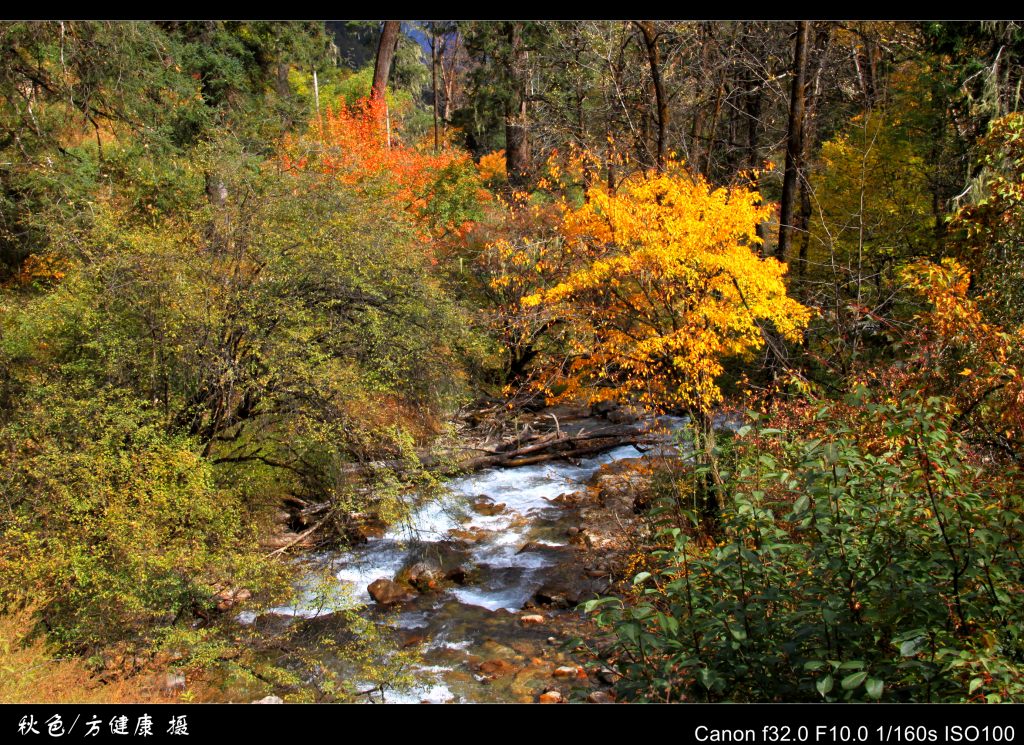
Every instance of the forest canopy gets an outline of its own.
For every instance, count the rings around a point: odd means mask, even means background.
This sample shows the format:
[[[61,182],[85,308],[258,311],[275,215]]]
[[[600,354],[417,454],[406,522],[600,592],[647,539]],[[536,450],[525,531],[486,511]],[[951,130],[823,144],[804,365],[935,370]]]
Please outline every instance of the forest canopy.
[[[674,462],[646,479],[621,583],[584,605],[604,635],[587,650],[612,671],[618,700],[1020,701],[1024,686],[1021,537],[1024,431],[1024,112],[1024,28],[1017,22],[594,21],[176,22],[0,22],[0,634],[19,649],[19,665],[45,664],[53,676],[0,681],[0,700],[92,699],[112,681],[111,696],[161,698],[137,681],[179,669],[203,683],[199,697],[214,701],[238,681],[299,700],[354,700],[360,680],[399,680],[409,665],[366,614],[347,613],[348,655],[366,665],[363,674],[311,683],[309,658],[278,665],[253,626],[242,632],[231,608],[274,608],[295,598],[295,555],[313,546],[341,550],[404,520],[469,463],[527,464],[564,436],[554,406],[686,417],[688,434]],[[468,433],[484,413],[516,433],[499,448]],[[517,417],[553,416],[554,435],[533,445]]]

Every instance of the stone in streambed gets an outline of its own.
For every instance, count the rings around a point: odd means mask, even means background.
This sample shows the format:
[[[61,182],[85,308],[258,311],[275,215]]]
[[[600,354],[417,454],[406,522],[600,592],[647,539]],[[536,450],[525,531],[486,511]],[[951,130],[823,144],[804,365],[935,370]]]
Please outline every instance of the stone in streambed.
[[[506,508],[506,503],[497,503],[492,499],[484,495],[480,495],[471,502],[471,506],[474,511],[484,516],[492,516],[503,513]]]
[[[437,589],[438,585],[445,578],[439,567],[430,565],[426,562],[419,561],[401,570],[395,578],[396,582],[405,582],[421,593],[426,593]]]
[[[380,605],[389,605],[413,599],[415,596],[397,583],[387,578],[379,578],[373,582],[368,586],[367,590],[371,597]]]
[[[480,673],[492,679],[512,675],[517,672],[519,668],[510,661],[503,659],[494,659],[481,662],[477,668]]]
[[[449,535],[452,539],[466,543],[471,544],[477,543],[490,535],[490,531],[477,527],[473,527],[468,529],[463,529],[459,528],[449,531]]]
[[[562,694],[556,690],[552,690],[544,693],[539,696],[538,701],[540,703],[562,703],[564,700]]]
[[[600,690],[595,690],[590,693],[587,698],[586,701],[590,703],[615,703],[615,699],[613,695],[606,691]]]
[[[516,674],[509,690],[516,695],[535,695],[543,691],[550,685],[549,680],[554,668],[553,664],[535,660]]]
[[[546,620],[544,616],[537,614],[530,614],[528,615],[521,616],[519,620],[521,625],[525,626],[543,624]]]

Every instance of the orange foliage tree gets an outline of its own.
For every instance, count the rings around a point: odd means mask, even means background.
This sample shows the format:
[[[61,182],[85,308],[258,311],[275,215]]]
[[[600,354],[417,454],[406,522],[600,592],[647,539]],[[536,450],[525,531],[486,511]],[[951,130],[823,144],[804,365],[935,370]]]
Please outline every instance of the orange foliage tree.
[[[489,199],[468,152],[447,146],[435,152],[426,142],[411,144],[404,142],[402,120],[388,115],[384,98],[362,98],[350,105],[340,102],[312,121],[309,133],[303,138],[286,137],[280,161],[285,169],[316,170],[347,185],[363,190],[377,198],[392,203],[397,213],[404,212],[412,217],[423,241],[460,240],[478,215],[479,202]]]
[[[916,326],[909,341],[913,350],[911,373],[902,382],[907,388],[936,390],[950,396],[960,425],[970,422],[972,430],[1013,451],[1024,441],[1024,381],[1019,364],[1024,341],[1024,325],[1012,331],[984,319],[980,303],[969,296],[971,275],[957,260],[946,258],[939,264],[927,261],[916,262],[904,268],[901,276],[909,288],[924,297],[931,308],[915,317]]]
[[[676,167],[662,173],[637,174],[623,182],[614,192],[602,186],[590,187],[585,204],[564,214],[561,230],[565,240],[580,244],[576,254],[587,258],[556,285],[526,298],[526,304],[552,306],[574,329],[573,358],[564,377],[562,396],[584,395],[590,399],[634,399],[654,409],[682,408],[704,416],[722,399],[716,381],[726,357],[751,353],[763,345],[762,325],[771,322],[785,339],[798,340],[810,317],[810,311],[788,296],[782,279],[787,267],[776,260],[760,258],[752,248],[761,241],[754,229],[770,212],[755,192],[742,188],[714,189],[702,178]]]
[[[582,259],[560,283],[526,298],[525,304],[551,307],[573,331],[569,362],[562,365],[560,397],[633,400],[656,410],[681,408],[689,412],[715,478],[711,413],[722,397],[717,381],[727,357],[748,355],[764,345],[763,326],[771,323],[784,339],[798,340],[810,317],[810,311],[787,295],[783,277],[787,267],[773,258],[763,259],[752,248],[760,242],[755,229],[770,213],[756,192],[741,187],[715,189],[705,180],[675,164],[661,173],[652,171],[629,176],[613,191],[601,185],[591,187],[582,206],[566,211],[560,229],[566,240],[576,244],[575,254]]]

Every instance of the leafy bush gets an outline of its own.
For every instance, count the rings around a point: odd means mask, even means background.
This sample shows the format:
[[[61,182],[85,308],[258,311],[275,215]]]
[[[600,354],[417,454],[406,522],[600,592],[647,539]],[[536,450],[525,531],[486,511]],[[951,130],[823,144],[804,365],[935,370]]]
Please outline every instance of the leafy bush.
[[[0,429],[0,448],[5,452],[0,477],[5,483],[6,509],[0,524],[3,540],[0,556],[0,601],[5,605],[26,601],[35,606],[53,641],[85,651],[113,641],[143,637],[149,629],[214,607],[215,586],[262,587],[275,571],[256,554],[255,534],[244,527],[246,514],[236,495],[214,486],[212,465],[198,456],[190,439],[166,434],[153,410],[118,391],[106,391],[81,400],[65,387],[47,386],[33,392],[21,415]]]
[[[637,699],[777,700],[998,701],[1019,699],[1024,692],[1024,617],[1017,601],[1022,579],[1019,549],[1022,534],[1021,503],[1013,484],[987,478],[969,462],[966,445],[950,427],[951,409],[938,398],[879,401],[861,388],[846,403],[821,407],[816,422],[825,436],[787,437],[779,430],[744,427],[736,443],[735,470],[725,476],[731,499],[721,517],[721,534],[715,545],[672,517],[690,512],[679,492],[657,510],[659,548],[653,552],[651,568],[635,576],[636,599],[626,604],[608,597],[587,604],[601,622],[613,628],[624,693]]]

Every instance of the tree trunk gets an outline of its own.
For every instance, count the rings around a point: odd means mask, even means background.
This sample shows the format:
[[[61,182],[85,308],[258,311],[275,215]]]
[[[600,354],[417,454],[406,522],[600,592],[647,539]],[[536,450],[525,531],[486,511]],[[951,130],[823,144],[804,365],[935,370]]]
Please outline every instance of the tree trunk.
[[[694,461],[698,471],[696,486],[697,507],[700,511],[705,531],[712,532],[717,527],[720,515],[725,506],[725,485],[718,468],[718,461],[716,449],[716,437],[711,413],[701,409],[696,409],[689,412],[694,432]]]
[[[505,109],[506,165],[509,182],[512,187],[524,187],[529,181],[531,159],[527,102],[528,66],[528,52],[522,43],[522,24],[518,22],[509,22],[507,26],[509,49],[509,69],[511,88]]]
[[[761,116],[763,100],[763,86],[752,74],[747,83],[744,98],[747,121],[747,166],[753,175],[761,167],[760,136]],[[763,222],[759,222],[756,228],[756,235],[763,240],[760,246],[760,254],[764,257],[766,246],[765,240],[767,231]],[[759,188],[758,178],[753,178],[751,186],[756,192]]]
[[[666,141],[669,112],[667,98],[661,73],[661,65],[660,54],[657,44],[657,34],[653,23],[649,21],[634,21],[635,25],[639,28],[643,36],[653,81],[657,111],[657,143],[656,160],[658,171],[664,170],[666,150]]]
[[[806,62],[810,28],[810,21],[799,21],[797,27],[787,140],[787,149],[780,214],[779,236],[775,255],[779,261],[786,262],[792,237],[797,187],[802,168],[803,136],[803,125],[805,105]]]
[[[816,129],[820,82],[831,39],[831,25],[823,24],[818,27],[813,48],[810,52],[808,85],[805,98],[805,113],[802,134],[801,169],[807,169],[807,165],[811,158]],[[810,188],[805,173],[801,173],[800,184],[800,212],[798,222],[798,228],[801,233],[799,248],[799,258],[797,270],[800,277],[807,276],[810,236],[809,230],[812,207]]]
[[[371,91],[371,99],[383,98],[389,78],[393,60],[399,39],[401,21],[385,21],[379,41],[377,52]]]
[[[439,93],[438,76],[439,60],[438,39],[436,28],[432,28],[431,44],[432,72],[432,88],[434,140],[434,149],[436,153],[440,148],[440,137],[439,114],[438,108],[439,104]]]

